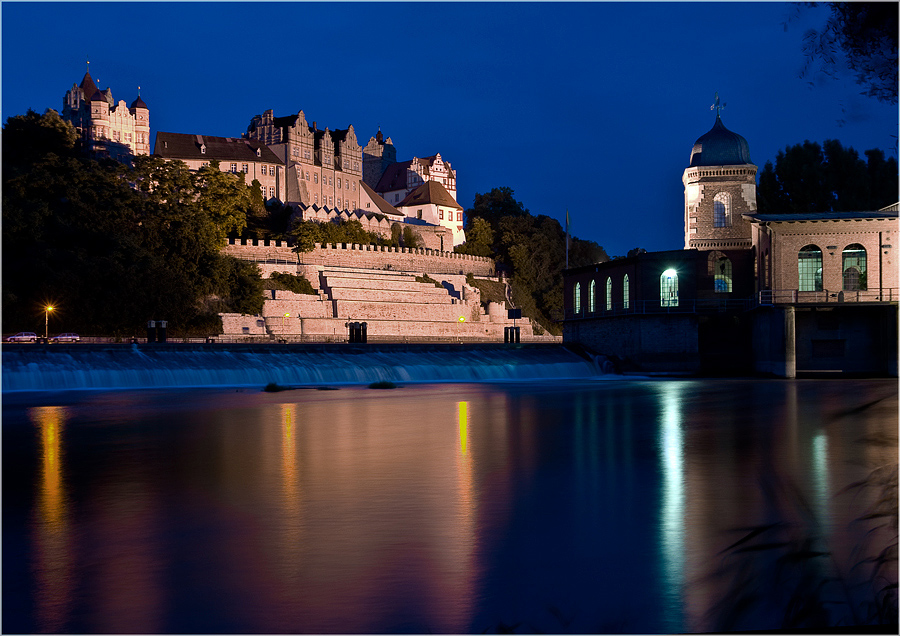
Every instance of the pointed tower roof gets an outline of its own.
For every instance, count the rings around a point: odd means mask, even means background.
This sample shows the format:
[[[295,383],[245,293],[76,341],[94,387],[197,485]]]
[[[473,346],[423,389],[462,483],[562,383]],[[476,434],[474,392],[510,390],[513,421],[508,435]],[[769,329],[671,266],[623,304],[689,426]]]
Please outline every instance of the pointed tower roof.
[[[88,70],[85,74],[79,87],[81,88],[85,99],[91,100],[95,93],[99,90],[89,72]]]
[[[130,105],[130,109],[141,108],[149,110],[148,106],[145,103],[139,95]]]

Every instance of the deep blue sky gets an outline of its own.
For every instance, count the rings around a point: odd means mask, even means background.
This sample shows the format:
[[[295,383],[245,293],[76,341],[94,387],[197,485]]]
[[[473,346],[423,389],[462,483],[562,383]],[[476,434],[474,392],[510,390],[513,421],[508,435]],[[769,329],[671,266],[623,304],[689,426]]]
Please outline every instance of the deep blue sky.
[[[837,139],[861,152],[875,146],[897,156],[898,108],[862,96],[852,79],[811,83],[800,77],[802,32],[825,21],[826,9],[809,10],[784,26],[795,10],[783,3],[257,3],[2,3],[2,117],[61,107],[65,91],[83,78],[89,57],[91,74],[102,88],[111,87],[114,98],[132,102],[139,86],[150,111],[151,133],[163,131],[239,137],[253,116],[271,108],[280,116],[304,110],[308,120],[333,129],[353,124],[363,145],[379,126],[393,139],[400,160],[440,153],[458,170],[459,204],[470,208],[476,193],[507,185],[530,212],[563,219],[570,210],[573,235],[599,242],[614,257],[637,245],[653,251],[683,247],[683,188],[680,180],[694,141],[715,123],[710,108],[717,90],[727,105],[722,115],[726,127],[748,138],[752,159],[760,168],[789,144]]]

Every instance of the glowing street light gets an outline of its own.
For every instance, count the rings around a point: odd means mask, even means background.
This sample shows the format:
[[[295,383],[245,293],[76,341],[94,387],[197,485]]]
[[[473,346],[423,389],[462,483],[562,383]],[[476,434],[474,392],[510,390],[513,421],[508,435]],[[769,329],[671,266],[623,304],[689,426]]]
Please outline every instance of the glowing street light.
[[[48,337],[48,331],[49,313],[53,311],[54,307],[48,304],[45,308],[45,341]]]
[[[282,332],[284,332],[285,322],[285,318],[289,318],[290,317],[290,313],[284,313],[282,317]]]

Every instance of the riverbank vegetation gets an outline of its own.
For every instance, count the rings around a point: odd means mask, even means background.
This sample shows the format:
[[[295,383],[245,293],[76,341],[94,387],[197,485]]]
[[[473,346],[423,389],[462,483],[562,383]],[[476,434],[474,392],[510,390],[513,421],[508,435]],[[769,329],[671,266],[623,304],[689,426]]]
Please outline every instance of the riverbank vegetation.
[[[562,272],[566,266],[566,231],[557,220],[542,214],[534,216],[515,198],[512,188],[495,188],[484,194],[476,194],[473,207],[467,210],[465,227],[467,242],[457,248],[457,252],[481,256],[491,256],[498,262],[498,269],[508,272],[513,304],[545,329],[556,335],[560,335],[563,312],[563,293]],[[595,242],[569,237],[568,267],[576,267],[609,260],[605,250]]]
[[[126,336],[139,332],[147,320],[165,320],[184,335],[204,335],[222,332],[218,312],[259,313],[263,307],[262,286],[257,266],[220,254],[229,235],[244,231],[252,191],[237,176],[222,172],[214,164],[192,173],[184,163],[147,156],[135,157],[133,168],[110,160],[96,161],[83,158],[78,150],[76,130],[53,110],[40,115],[34,112],[8,118],[3,128],[3,281],[2,299],[4,331],[34,330],[44,321],[44,307],[50,303],[56,308],[49,318],[50,329]]]

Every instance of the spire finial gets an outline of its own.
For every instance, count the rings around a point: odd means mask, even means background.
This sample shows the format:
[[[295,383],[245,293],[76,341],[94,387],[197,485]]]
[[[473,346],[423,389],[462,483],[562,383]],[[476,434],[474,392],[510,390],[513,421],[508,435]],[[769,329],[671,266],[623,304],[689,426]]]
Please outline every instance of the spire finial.
[[[138,86],[138,97],[140,97],[140,92],[141,88],[142,87]]]
[[[89,74],[89,66],[90,64],[89,57],[86,58],[87,67],[87,71]]]
[[[717,117],[718,119],[721,111],[727,105],[723,102],[720,103],[720,99],[717,91],[715,94],[715,100],[713,104],[710,109],[717,111]]]

